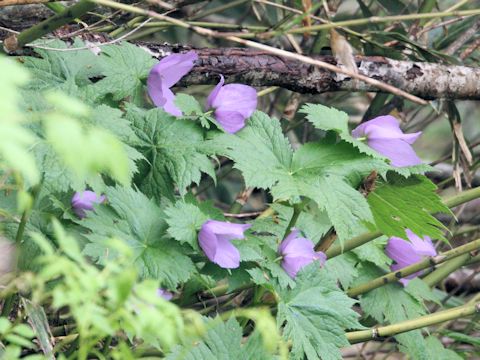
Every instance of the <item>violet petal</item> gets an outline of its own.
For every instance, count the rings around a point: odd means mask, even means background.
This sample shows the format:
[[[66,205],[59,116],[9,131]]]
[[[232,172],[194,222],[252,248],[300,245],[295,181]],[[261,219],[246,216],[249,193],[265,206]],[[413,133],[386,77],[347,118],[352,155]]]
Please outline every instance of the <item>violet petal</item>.
[[[208,220],[203,224],[198,237],[200,246],[209,260],[224,268],[237,268],[240,263],[240,254],[238,250],[231,242],[231,240],[238,239],[244,239],[244,231],[251,227],[251,224],[235,224],[213,220]]]
[[[389,239],[389,240],[385,249],[386,255],[397,263],[404,267],[421,260],[421,257],[414,252],[412,248],[412,244],[408,241],[397,237],[393,237]]]
[[[283,258],[281,265],[290,277],[295,278],[298,272],[301,269],[315,260],[319,260],[322,266],[326,260],[326,255],[322,252],[315,252],[313,242],[308,239],[299,236],[300,232],[296,229],[293,229],[291,233],[283,240],[279,247],[279,252]]]
[[[233,134],[242,129],[245,125],[246,119],[243,115],[239,113],[234,111],[222,110],[215,110],[215,117],[218,122],[226,132]]]
[[[86,217],[86,211],[90,211],[93,210],[93,205],[103,203],[107,198],[103,195],[99,196],[99,195],[92,191],[87,190],[82,192],[76,192],[72,198],[71,202],[73,210],[78,217],[82,218]]]
[[[157,291],[157,296],[161,297],[168,301],[172,299],[173,297],[173,293],[161,288],[158,288]]]
[[[240,113],[246,118],[250,117],[255,110],[257,105],[257,94],[255,88],[242,84],[227,84],[220,89],[212,102],[212,107],[219,110],[228,111],[234,111]]]
[[[163,107],[165,111],[177,116],[181,115],[181,111],[174,105],[174,95],[169,88],[173,86],[194,67],[194,61],[198,59],[198,55],[193,51],[188,52],[183,54],[174,54],[167,56],[154,66],[152,68],[147,79],[147,88],[149,95],[156,107]]]
[[[225,131],[231,133],[235,133],[244,127],[246,119],[252,115],[257,106],[257,94],[255,88],[241,84],[232,84],[224,85],[224,79],[222,75],[220,81],[210,94],[207,100],[207,107],[215,109],[215,118]]]
[[[422,163],[411,146],[418,138],[421,134],[421,132],[406,134],[403,133],[398,122],[393,116],[388,115],[377,117],[362,124],[352,131],[352,136],[356,138],[363,137],[367,137],[367,145],[391,160],[392,166],[399,167],[416,165]]]
[[[418,157],[413,149],[409,144],[402,140],[396,139],[374,139],[370,140],[367,140],[368,146],[375,150],[386,157],[391,160],[392,166],[399,167],[417,165],[422,163],[421,159]]]
[[[206,104],[207,108],[208,109],[213,107],[213,103],[221,89],[224,84],[224,79],[223,75],[220,75],[220,77],[221,77],[219,82],[211,92],[208,97],[207,100]]]
[[[437,253],[430,238],[426,236],[422,239],[407,228],[406,233],[409,240],[405,240],[395,237],[390,238],[385,249],[387,256],[396,262],[390,266],[393,271],[397,271],[420,261],[427,256],[435,256]],[[401,283],[405,286],[409,280],[421,275],[424,271],[419,271],[400,280]]]

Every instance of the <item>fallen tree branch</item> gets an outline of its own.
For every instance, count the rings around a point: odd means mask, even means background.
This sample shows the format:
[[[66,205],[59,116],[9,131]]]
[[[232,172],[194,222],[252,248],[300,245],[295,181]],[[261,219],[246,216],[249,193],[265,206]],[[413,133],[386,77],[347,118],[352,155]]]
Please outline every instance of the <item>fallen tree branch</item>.
[[[228,82],[238,82],[258,87],[265,86],[279,86],[296,92],[315,94],[334,91],[362,91],[377,92],[382,90],[362,82],[354,82],[351,78],[294,60],[284,58],[280,56],[273,55],[266,51],[240,48],[195,49],[200,57],[196,67],[181,81],[180,85],[209,84],[217,84],[220,73],[224,75]],[[392,85],[404,91],[425,99],[447,98],[456,99],[480,99],[480,68],[409,61],[399,61],[378,56],[372,57],[365,57],[357,56],[356,61],[360,72],[369,77]],[[173,52],[180,52],[191,49],[187,47],[164,45],[149,43],[136,43],[159,59]],[[313,56],[314,58],[330,64],[336,64],[335,58],[331,56]]]
[[[193,26],[184,21],[151,11],[124,4],[121,4],[111,0],[93,0],[95,3],[134,14],[142,15],[169,22],[176,25],[193,31],[200,35],[208,37],[221,38],[255,49],[267,52],[273,55],[283,57],[295,61],[315,66],[322,69],[349,76],[356,80],[360,80],[370,85],[410,100],[411,101],[422,105],[426,105],[427,101],[384,82],[378,80],[350,70],[343,67],[339,67],[335,65],[306,56],[281,49],[250,40],[246,40],[239,37],[197,26]]]

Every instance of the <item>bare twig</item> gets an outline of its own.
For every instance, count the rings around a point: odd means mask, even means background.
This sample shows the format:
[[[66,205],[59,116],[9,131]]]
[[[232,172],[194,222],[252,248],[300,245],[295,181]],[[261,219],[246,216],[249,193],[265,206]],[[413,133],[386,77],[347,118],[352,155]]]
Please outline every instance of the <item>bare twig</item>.
[[[56,1],[58,0],[0,0],[0,7],[14,6],[17,5],[36,4],[46,3]]]
[[[467,30],[457,38],[450,45],[444,52],[446,54],[451,55],[455,54],[458,50],[474,36],[478,33],[478,31],[480,28],[480,20],[477,20],[472,26],[472,27]]]
[[[137,27],[125,34],[120,37],[108,42],[104,43],[100,43],[93,45],[95,47],[110,45],[117,43],[123,40],[138,31],[146,24],[153,19],[149,18],[143,22]],[[75,48],[54,48],[36,44],[27,44],[25,45],[33,48],[37,48],[45,50],[54,51],[67,52],[72,51],[87,50],[91,50],[92,46],[88,46]]]

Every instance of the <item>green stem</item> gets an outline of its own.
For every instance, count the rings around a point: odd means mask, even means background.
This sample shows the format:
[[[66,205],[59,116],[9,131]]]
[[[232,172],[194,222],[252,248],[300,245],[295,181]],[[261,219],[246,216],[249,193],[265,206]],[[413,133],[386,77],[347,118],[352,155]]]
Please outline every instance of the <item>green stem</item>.
[[[241,30],[260,31],[262,32],[268,30],[268,27],[264,26],[252,25],[242,25],[223,23],[210,22],[192,21],[187,21],[185,22],[193,26],[198,26],[207,28],[226,29]],[[174,26],[176,25],[166,21],[153,21],[143,26],[147,28],[150,27],[165,27]]]
[[[463,16],[471,16],[480,14],[480,9],[471,9],[471,10],[425,13],[408,14],[404,15],[386,16],[381,17],[375,16],[367,18],[345,20],[345,21],[334,22],[306,27],[301,27],[290,30],[286,32],[292,34],[324,30],[344,26],[352,26],[390,22],[408,20],[413,20],[435,18],[439,17],[456,16],[460,17]],[[273,35],[278,35],[274,33]]]
[[[328,249],[326,253],[327,258],[332,258],[341,254],[344,252],[351,250],[362,245],[379,237],[383,235],[379,230],[374,232],[364,233],[349,240],[344,243],[342,248],[342,244],[335,244]]]
[[[384,285],[393,282],[424,269],[440,264],[452,259],[452,262],[461,258],[463,259],[459,267],[466,262],[471,256],[469,252],[480,248],[480,239],[476,240],[433,257],[428,257],[416,263],[394,272],[391,272],[385,275],[350,289],[347,292],[348,296],[353,297],[360,295]],[[452,271],[447,267],[446,272],[443,270],[442,275],[448,274]],[[436,270],[427,276],[429,277],[436,273]],[[437,270],[437,271],[442,269],[446,264]]]
[[[480,187],[477,187],[472,189],[461,192],[448,198],[443,201],[445,205],[451,208],[455,207],[462,204],[470,201],[480,197]]]
[[[445,278],[450,274],[464,265],[473,257],[470,253],[466,253],[461,256],[459,256],[450,260],[440,267],[423,278],[423,281],[431,287],[433,287],[438,283]]]
[[[27,223],[30,215],[31,209],[28,209],[23,212],[19,226],[16,235],[15,239],[16,251],[16,256],[14,272],[18,272],[18,260],[21,255],[21,244]],[[7,295],[4,301],[0,315],[1,316],[8,316],[12,310],[16,297],[17,293],[12,293]],[[42,182],[41,182],[32,188],[32,194],[33,200],[32,209],[36,204],[41,187]]]
[[[195,20],[214,14],[222,12],[229,9],[251,1],[252,0],[238,0],[234,1],[230,1],[225,4],[203,12],[192,17],[191,20]]]
[[[420,317],[416,319],[410,320],[386,326],[378,327],[372,329],[352,332],[346,334],[348,341],[352,344],[372,340],[381,337],[387,337],[396,335],[405,332],[437,324],[443,322],[472,315],[480,311],[480,302],[472,305],[465,305],[428,315]]]
[[[110,33],[109,35],[115,38],[116,37],[122,33],[124,31],[134,27],[145,18],[141,16],[138,16],[136,17],[124,24],[119,27]]]
[[[66,8],[65,6],[59,3],[55,2],[50,2],[52,3],[45,3],[44,5],[51,10],[57,14],[58,14],[65,10]]]
[[[283,238],[284,239],[290,234],[291,230],[295,225],[301,213],[303,208],[303,204],[295,204],[293,208],[293,212],[292,217],[285,231]]]
[[[76,4],[66,9],[60,13],[56,14],[32,27],[21,32],[20,34],[16,35],[16,44],[15,48],[9,48],[8,51],[13,51],[26,45],[38,39],[44,35],[68,23],[73,20],[82,16],[86,13],[94,9],[96,4],[87,0],[81,0]]]
[[[476,255],[469,260],[467,262],[465,265],[472,265],[477,263],[480,262],[480,253]]]

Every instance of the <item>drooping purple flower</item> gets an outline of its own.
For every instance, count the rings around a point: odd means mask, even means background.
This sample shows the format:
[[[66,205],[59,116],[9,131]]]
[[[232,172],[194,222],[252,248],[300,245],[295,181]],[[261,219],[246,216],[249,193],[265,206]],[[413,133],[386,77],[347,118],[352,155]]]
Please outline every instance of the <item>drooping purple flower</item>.
[[[230,84],[224,85],[224,77],[221,75],[220,81],[212,91],[207,99],[207,108],[211,108],[215,109],[215,118],[227,133],[235,133],[244,127],[246,119],[252,115],[257,106],[257,94],[255,88],[241,84]]]
[[[103,203],[107,198],[103,195],[99,196],[99,195],[92,191],[87,190],[82,192],[76,192],[72,198],[71,202],[73,210],[78,217],[82,219],[82,218],[86,217],[86,211],[90,211],[93,210],[93,205]]]
[[[291,278],[295,278],[298,271],[312,262],[318,259],[323,267],[326,260],[326,256],[322,251],[316,252],[314,249],[314,245],[312,241],[306,238],[299,236],[301,232],[297,229],[292,229],[291,233],[283,240],[279,247],[279,252],[283,259],[281,265],[283,268]]]
[[[238,250],[230,241],[236,239],[244,239],[244,231],[251,227],[251,224],[237,224],[213,220],[207,220],[202,226],[198,236],[200,246],[209,260],[224,268],[235,268],[239,267],[240,261],[240,254]]]
[[[157,296],[161,297],[166,300],[169,301],[173,298],[173,293],[166,290],[162,288],[158,288],[157,291]]]
[[[396,118],[389,115],[377,117],[360,125],[352,131],[352,136],[356,138],[366,137],[366,141],[369,147],[391,160],[392,166],[399,167],[416,165],[422,163],[421,159],[417,156],[411,145],[416,141],[422,132],[407,134],[403,133]]]
[[[436,256],[437,252],[430,237],[426,236],[422,239],[407,228],[406,233],[409,241],[396,237],[391,237],[388,242],[385,250],[388,257],[395,261],[395,264],[391,265],[391,271],[397,271],[422,260],[425,257]],[[410,280],[422,274],[422,271],[410,275],[399,280],[405,287]]]
[[[183,54],[172,54],[163,58],[159,63],[152,67],[147,80],[147,87],[149,95],[153,102],[157,107],[161,107],[167,112],[176,116],[181,116],[182,114],[181,110],[174,104],[175,94],[169,89],[173,86],[194,67],[194,62],[198,59],[198,55],[194,51],[190,51]]]

